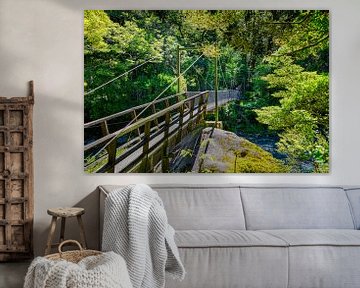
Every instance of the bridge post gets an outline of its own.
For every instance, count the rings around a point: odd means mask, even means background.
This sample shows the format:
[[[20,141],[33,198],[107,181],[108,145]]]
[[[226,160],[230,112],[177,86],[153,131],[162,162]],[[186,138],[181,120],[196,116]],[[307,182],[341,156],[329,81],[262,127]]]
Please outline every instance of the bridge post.
[[[165,173],[169,172],[169,158],[168,153],[169,137],[170,119],[170,114],[168,111],[165,115],[165,120],[164,129],[165,127],[164,134],[164,138],[162,150],[162,172]]]
[[[197,114],[196,121],[197,125],[201,120],[203,115],[203,106],[204,102],[203,95],[202,93],[199,98],[198,105]]]
[[[133,117],[133,118],[136,122],[137,118],[137,114],[135,110],[132,111]],[[139,138],[141,135],[141,133],[139,128],[138,127],[137,131]]]
[[[193,118],[195,103],[195,99],[191,99],[190,102],[190,108],[189,117],[188,128],[188,132],[191,132],[192,130]]]
[[[203,115],[205,120],[205,117],[207,113],[207,104],[209,96],[209,92],[206,92],[205,96],[204,107],[204,114]]]
[[[149,159],[148,151],[149,153],[150,143],[151,123],[150,121],[145,123],[144,131],[144,135],[143,154],[143,158],[141,164],[141,168],[140,172],[146,173],[149,169]]]
[[[177,137],[177,142],[180,142],[182,138],[183,123],[184,109],[184,101],[181,106],[179,108],[179,125],[178,129],[179,129]]]
[[[105,136],[109,134],[108,125],[107,126],[107,122],[106,120],[102,122],[101,125],[101,131],[103,136]]]
[[[155,104],[152,104],[151,107],[153,115],[154,114],[157,112],[156,109]],[[154,121],[154,122],[157,127],[158,130],[159,128],[159,123],[157,117]]]
[[[108,155],[108,163],[109,169],[108,167],[107,172],[112,173],[116,172],[115,171],[116,152],[116,137],[115,139],[110,142],[110,143],[106,148]],[[102,135],[105,136],[109,134],[108,125],[106,120],[101,123],[101,127]]]

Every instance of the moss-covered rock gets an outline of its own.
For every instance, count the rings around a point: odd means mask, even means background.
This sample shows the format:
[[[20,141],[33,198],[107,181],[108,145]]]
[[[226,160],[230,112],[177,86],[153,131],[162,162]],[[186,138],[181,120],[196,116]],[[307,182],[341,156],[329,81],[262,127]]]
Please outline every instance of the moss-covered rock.
[[[275,158],[268,152],[264,150],[255,144],[231,132],[218,129],[207,128],[203,130],[200,148],[193,168],[193,172],[208,173],[284,173],[289,172],[289,168],[282,161]]]

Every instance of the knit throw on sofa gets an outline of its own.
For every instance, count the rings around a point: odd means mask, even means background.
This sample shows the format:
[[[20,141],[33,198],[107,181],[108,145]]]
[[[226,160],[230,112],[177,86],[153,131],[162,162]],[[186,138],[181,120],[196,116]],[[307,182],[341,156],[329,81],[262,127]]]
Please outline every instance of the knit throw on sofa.
[[[104,224],[102,246],[102,251],[113,251],[121,255],[126,261],[131,281],[134,288],[161,288],[165,286],[165,271],[170,274],[173,278],[182,280],[185,274],[174,239],[174,229],[168,224],[166,213],[161,200],[156,191],[152,190],[148,185],[141,184],[124,187],[111,193],[105,200]]]

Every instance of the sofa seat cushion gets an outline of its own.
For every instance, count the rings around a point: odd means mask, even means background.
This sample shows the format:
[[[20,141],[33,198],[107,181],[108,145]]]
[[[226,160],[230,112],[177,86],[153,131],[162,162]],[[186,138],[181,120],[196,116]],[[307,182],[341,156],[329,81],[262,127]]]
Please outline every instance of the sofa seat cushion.
[[[262,231],[289,243],[288,251],[289,271],[288,288],[310,288],[314,287],[321,288],[337,288],[341,287],[358,288],[360,281],[360,231],[343,229],[330,230],[324,229],[318,230],[270,230]]]
[[[262,230],[262,232],[275,237],[284,241],[290,246],[360,246],[360,231],[356,230],[342,229],[291,229],[287,230]]]
[[[179,247],[185,248],[208,247],[241,247],[272,246],[286,247],[288,246],[286,242],[282,240],[267,233],[259,231],[230,230],[229,230],[180,230],[176,232],[175,237],[175,241]]]

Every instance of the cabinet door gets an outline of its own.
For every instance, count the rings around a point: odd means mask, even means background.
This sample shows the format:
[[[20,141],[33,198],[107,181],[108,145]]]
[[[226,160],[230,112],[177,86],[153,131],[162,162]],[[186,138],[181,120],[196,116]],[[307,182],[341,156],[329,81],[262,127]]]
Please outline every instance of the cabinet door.
[[[32,228],[33,210],[32,187],[32,123],[32,107],[23,103],[4,103],[1,100],[0,107],[0,261],[4,261],[18,259],[27,258],[32,256]]]

